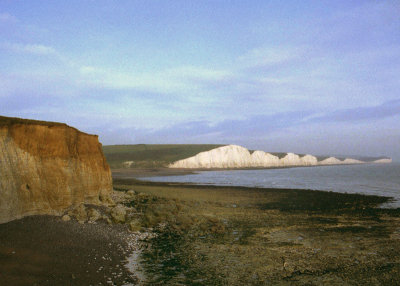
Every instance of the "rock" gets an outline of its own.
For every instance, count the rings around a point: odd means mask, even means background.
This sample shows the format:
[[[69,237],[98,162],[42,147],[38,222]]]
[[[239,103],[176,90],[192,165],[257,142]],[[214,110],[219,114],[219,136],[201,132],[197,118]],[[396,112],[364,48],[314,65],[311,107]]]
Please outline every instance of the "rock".
[[[99,218],[100,220],[101,215],[96,209],[92,208],[91,208],[87,211],[88,219],[90,222],[94,222],[98,220]]]
[[[120,204],[116,206],[111,210],[111,216],[114,222],[117,223],[124,223],[126,218],[126,208],[122,205]]]
[[[1,188],[0,197],[0,224],[28,215],[44,214],[59,215],[72,206],[84,203],[100,204],[100,198],[106,201],[112,190],[112,181],[110,169],[103,154],[101,145],[98,140],[98,136],[87,134],[61,123],[46,122],[5,117],[0,117],[0,184]]]
[[[62,216],[62,220],[65,221],[70,221],[71,219],[71,217],[70,216],[66,214],[67,215]]]
[[[126,194],[125,192],[113,190],[112,195],[112,200],[116,203],[113,205],[117,205],[125,201],[126,201]]]
[[[110,193],[102,193],[99,195],[99,199],[102,204],[107,206],[111,206],[115,205],[115,203],[112,198]]]
[[[132,220],[129,224],[129,229],[134,232],[140,231],[142,227],[139,220]]]
[[[75,217],[78,221],[79,222],[83,222],[87,221],[88,217],[85,206],[82,204],[78,206],[71,211],[70,210],[69,215]]]
[[[136,193],[134,190],[128,190],[126,194],[130,197],[132,198],[135,197]]]

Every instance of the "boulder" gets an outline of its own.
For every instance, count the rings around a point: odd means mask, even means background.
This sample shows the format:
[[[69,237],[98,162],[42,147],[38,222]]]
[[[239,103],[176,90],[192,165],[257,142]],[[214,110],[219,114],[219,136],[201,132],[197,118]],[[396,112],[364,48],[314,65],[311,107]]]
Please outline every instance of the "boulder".
[[[87,221],[88,218],[85,206],[82,204],[73,209],[73,210],[69,212],[69,215],[75,217],[78,221],[79,222],[83,222]]]
[[[118,205],[113,208],[112,208],[111,212],[111,216],[114,222],[117,223],[124,223],[126,219],[126,209],[123,205],[119,204]]]
[[[71,217],[70,216],[66,214],[67,215],[63,215],[62,218],[63,221],[70,221],[71,219]]]
[[[135,219],[135,220],[130,221],[129,225],[129,229],[134,232],[140,231],[142,227],[140,221]]]
[[[90,222],[94,222],[101,218],[101,216],[100,212],[93,208],[89,208],[91,209],[88,209],[87,214],[88,215],[88,219]]]

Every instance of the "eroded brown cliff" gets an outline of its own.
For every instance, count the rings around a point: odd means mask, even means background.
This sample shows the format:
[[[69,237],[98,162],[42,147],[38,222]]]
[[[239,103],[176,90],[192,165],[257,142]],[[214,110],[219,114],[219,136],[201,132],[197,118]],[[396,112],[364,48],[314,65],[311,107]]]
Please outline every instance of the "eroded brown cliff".
[[[0,117],[0,223],[5,222],[28,215],[39,214],[50,214],[59,215],[69,207],[83,203],[89,203],[98,204],[108,199],[112,189],[111,172],[103,154],[101,146],[96,135],[90,135],[82,132],[65,124],[4,117]]]

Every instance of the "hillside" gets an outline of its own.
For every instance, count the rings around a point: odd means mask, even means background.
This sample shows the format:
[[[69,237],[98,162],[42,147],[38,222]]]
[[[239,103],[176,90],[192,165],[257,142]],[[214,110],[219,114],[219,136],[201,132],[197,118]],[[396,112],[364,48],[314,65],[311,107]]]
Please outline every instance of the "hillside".
[[[225,145],[211,144],[138,144],[134,145],[111,145],[103,146],[103,152],[111,168],[137,168],[160,167],[166,167],[173,162],[193,156],[201,152],[207,151]]]

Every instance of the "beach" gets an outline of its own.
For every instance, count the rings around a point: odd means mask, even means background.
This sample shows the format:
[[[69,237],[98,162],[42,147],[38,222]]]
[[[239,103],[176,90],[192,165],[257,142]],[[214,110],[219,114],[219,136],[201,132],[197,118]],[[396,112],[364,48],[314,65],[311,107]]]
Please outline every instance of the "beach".
[[[115,179],[114,183],[121,191],[125,188],[133,188],[140,193],[147,195],[148,207],[144,208],[145,216],[157,223],[157,218],[167,222],[167,226],[155,227],[154,231],[159,234],[148,243],[152,245],[143,254],[143,265],[149,276],[150,285],[363,285],[398,285],[400,266],[400,209],[381,209],[377,207],[388,199],[384,197],[305,190],[234,187],[201,186],[175,183],[140,182],[133,179]]]
[[[385,197],[344,194],[304,190],[205,186],[148,182],[114,177],[114,192],[121,194],[134,189],[137,195],[130,203],[137,212],[142,214],[142,233],[151,231],[156,235],[141,242],[137,238],[140,232],[130,232],[125,224],[108,224],[103,219],[95,223],[81,224],[74,220],[65,222],[60,217],[44,216],[32,216],[0,225],[0,279],[10,285],[266,285],[270,284],[291,285],[398,285],[400,281],[400,210],[378,209],[378,205],[386,201]],[[129,256],[138,259],[136,267],[142,269],[144,273],[131,273],[125,265]],[[138,275],[147,275],[147,283],[139,284]]]
[[[0,281],[6,285],[137,285],[137,277],[131,273],[125,266],[127,256],[138,248],[137,234],[130,233],[124,225],[109,225],[104,222],[93,224],[80,224],[75,221],[62,221],[60,217],[46,216],[32,216],[0,225]]]

